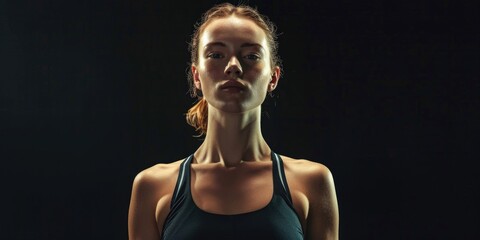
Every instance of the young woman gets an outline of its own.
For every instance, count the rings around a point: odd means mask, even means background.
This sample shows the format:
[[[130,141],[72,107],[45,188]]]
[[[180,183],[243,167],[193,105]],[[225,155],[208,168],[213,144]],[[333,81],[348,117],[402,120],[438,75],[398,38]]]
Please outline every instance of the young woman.
[[[200,99],[187,113],[187,121],[205,136],[203,143],[190,157],[168,164],[158,164],[139,173],[134,180],[129,212],[129,236],[131,240],[163,239],[167,240],[198,239],[282,239],[288,240],[303,239],[338,239],[338,208],[332,175],[325,165],[306,160],[299,160],[279,155],[271,150],[261,133],[261,106],[267,94],[275,89],[279,81],[281,71],[279,65],[276,38],[273,24],[255,10],[247,6],[234,6],[230,4],[222,4],[214,7],[205,13],[193,36],[191,44],[191,76],[192,94]],[[294,142],[294,138],[285,140]]]

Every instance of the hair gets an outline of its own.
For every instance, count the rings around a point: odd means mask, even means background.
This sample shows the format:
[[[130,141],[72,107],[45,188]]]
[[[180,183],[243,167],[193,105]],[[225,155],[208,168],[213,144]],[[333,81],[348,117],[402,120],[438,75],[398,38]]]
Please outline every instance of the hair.
[[[277,66],[281,66],[281,60],[278,54],[278,45],[275,25],[265,16],[259,13],[257,9],[246,5],[238,5],[236,6],[229,3],[225,3],[216,5],[204,13],[200,21],[195,25],[195,29],[189,46],[189,50],[191,54],[191,62],[189,66],[197,64],[199,59],[199,47],[200,37],[207,25],[214,20],[228,17],[235,16],[251,20],[257,24],[266,34],[270,55],[270,65],[272,69]],[[188,72],[189,92],[192,98],[197,98],[197,102],[190,108],[186,114],[186,122],[190,125],[199,133],[198,137],[206,133],[208,124],[208,104],[202,95],[200,90],[195,87],[191,67],[189,67]]]

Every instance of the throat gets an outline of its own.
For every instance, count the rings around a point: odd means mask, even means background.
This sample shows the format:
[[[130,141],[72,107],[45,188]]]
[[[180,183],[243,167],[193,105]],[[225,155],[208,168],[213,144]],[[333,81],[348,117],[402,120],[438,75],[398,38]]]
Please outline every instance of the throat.
[[[209,105],[208,126],[204,142],[195,153],[195,159],[196,163],[220,163],[225,167],[235,167],[245,162],[252,162],[270,160],[270,149],[262,135],[260,125],[260,107],[254,109],[246,112],[233,114],[223,112]]]
[[[217,140],[214,142],[205,141],[194,154],[195,158],[194,163],[203,164],[215,164],[227,168],[238,168],[248,163],[270,161],[271,151],[268,145],[264,142],[252,144],[248,144],[236,142],[237,143]]]

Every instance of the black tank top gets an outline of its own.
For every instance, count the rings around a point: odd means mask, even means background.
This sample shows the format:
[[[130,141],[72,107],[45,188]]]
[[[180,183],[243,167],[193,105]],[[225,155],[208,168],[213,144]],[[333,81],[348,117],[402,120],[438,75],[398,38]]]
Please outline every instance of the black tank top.
[[[217,214],[206,212],[196,206],[191,196],[190,183],[190,166],[193,156],[192,155],[185,159],[180,166],[179,174],[171,202],[170,211],[163,226],[162,240],[193,240],[197,239],[248,240],[258,239],[267,240],[294,240],[303,239],[303,233],[300,221],[293,207],[292,201],[285,175],[282,161],[279,155],[272,152],[272,162],[274,190],[272,199],[267,206],[255,211],[241,214],[227,215]]]

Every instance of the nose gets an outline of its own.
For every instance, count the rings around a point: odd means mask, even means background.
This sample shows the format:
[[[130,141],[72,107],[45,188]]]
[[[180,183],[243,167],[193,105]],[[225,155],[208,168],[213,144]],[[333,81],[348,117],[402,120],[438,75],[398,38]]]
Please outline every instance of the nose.
[[[229,61],[225,69],[225,74],[226,74],[230,77],[235,78],[241,76],[243,73],[241,65],[238,59],[234,56],[232,56]]]

